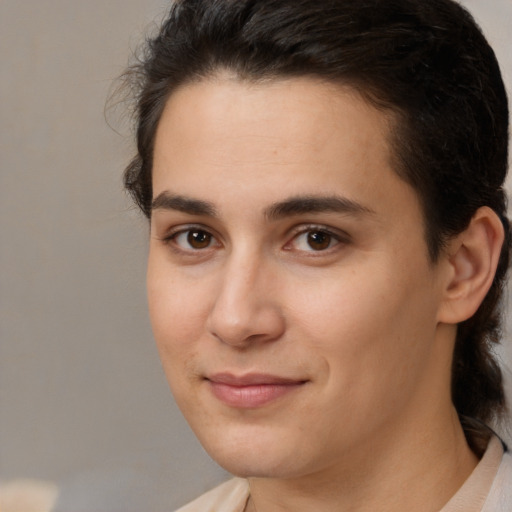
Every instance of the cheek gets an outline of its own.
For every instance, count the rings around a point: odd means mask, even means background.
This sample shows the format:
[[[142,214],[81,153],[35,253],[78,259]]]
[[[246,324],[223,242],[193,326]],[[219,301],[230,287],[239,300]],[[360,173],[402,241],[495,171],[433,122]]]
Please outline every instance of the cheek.
[[[362,379],[368,382],[381,379],[380,383],[375,383],[377,388],[382,385],[382,379],[398,382],[403,381],[410,377],[412,367],[420,365],[435,335],[435,303],[424,279],[410,275],[397,281],[390,266],[385,271],[381,268],[370,271],[367,267],[360,272],[354,271],[349,275],[334,277],[318,289],[313,286],[302,288],[310,291],[294,295],[294,315],[302,319],[302,326],[306,333],[305,337],[311,350],[323,355],[335,375],[352,382]]]
[[[197,356],[197,341],[201,336],[204,323],[199,306],[200,303],[189,288],[189,293],[183,293],[183,286],[179,279],[167,276],[161,272],[154,273],[150,271],[148,275],[147,287],[149,312],[154,337],[168,383],[179,406],[185,414],[187,407],[187,401],[179,398],[183,396],[187,397],[189,392],[188,387],[190,380],[194,375],[194,362]]]
[[[193,346],[195,341],[201,336],[206,321],[207,309],[206,303],[207,295],[203,286],[198,283],[189,282],[176,271],[162,270],[160,265],[150,259],[147,278],[147,288],[149,312],[153,333],[164,363],[169,359],[176,361],[183,357]]]
[[[313,278],[292,287],[288,295],[291,314],[297,318],[301,318],[303,327],[316,337],[315,344],[324,339],[330,345],[335,339],[338,349],[344,347],[356,349],[359,344],[370,341],[375,336],[368,336],[374,329],[380,330],[389,326],[395,311],[397,298],[390,294],[389,286],[382,281],[382,276],[378,275],[373,276],[362,272],[352,272],[348,275],[341,273],[332,275],[320,282]],[[388,293],[383,292],[385,288]]]

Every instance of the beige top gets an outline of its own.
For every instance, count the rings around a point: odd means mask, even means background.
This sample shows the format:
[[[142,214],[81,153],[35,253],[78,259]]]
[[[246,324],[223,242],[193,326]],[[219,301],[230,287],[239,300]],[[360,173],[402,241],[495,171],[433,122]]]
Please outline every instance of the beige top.
[[[492,437],[482,459],[460,489],[439,512],[512,512],[512,456],[509,452],[504,453],[502,443],[497,437]],[[249,496],[249,488],[248,483],[245,479],[235,478],[224,483],[175,512],[243,512]]]

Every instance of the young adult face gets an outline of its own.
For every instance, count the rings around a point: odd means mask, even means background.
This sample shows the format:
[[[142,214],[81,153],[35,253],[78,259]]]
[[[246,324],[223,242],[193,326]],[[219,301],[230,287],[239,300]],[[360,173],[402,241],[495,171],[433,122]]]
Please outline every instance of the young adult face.
[[[153,204],[148,272],[148,290],[151,321],[166,374],[180,408],[206,450],[229,471],[240,475],[290,477],[322,472],[365,451],[371,457],[387,442],[413,431],[420,432],[440,415],[450,413],[450,362],[454,329],[439,322],[447,266],[430,262],[424,236],[423,216],[417,195],[394,171],[388,139],[390,119],[363,101],[353,90],[308,79],[290,79],[255,86],[225,76],[212,80],[186,85],[171,95],[159,124],[154,151]]]

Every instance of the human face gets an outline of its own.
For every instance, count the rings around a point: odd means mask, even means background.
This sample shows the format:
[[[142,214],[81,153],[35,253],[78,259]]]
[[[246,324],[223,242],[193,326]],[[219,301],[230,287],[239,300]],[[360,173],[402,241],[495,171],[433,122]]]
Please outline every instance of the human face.
[[[416,193],[393,171],[388,139],[390,119],[363,101],[353,90],[308,79],[292,79],[257,85],[223,77],[184,86],[171,95],[158,126],[154,152],[153,191],[148,277],[149,313],[163,365],[178,405],[209,454],[229,471],[241,475],[285,477],[306,475],[332,467],[363,446],[421,425],[433,404],[449,398],[449,356],[440,340],[437,320],[442,288],[439,268],[430,261],[424,238],[423,217]]]

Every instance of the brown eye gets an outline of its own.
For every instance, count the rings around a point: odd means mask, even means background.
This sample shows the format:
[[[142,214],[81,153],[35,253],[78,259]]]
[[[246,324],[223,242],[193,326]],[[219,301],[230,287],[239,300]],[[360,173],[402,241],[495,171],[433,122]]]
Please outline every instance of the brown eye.
[[[312,250],[319,251],[324,250],[330,247],[332,240],[332,236],[328,233],[320,231],[312,231],[307,233],[307,243]]]
[[[310,253],[326,251],[335,247],[338,245],[348,243],[339,235],[327,229],[312,227],[310,228],[306,228],[292,239],[285,247],[286,250],[294,250],[306,253]]]
[[[212,235],[205,231],[199,230],[189,230],[187,234],[187,242],[189,246],[195,249],[203,249],[209,247],[211,243],[212,239]]]

